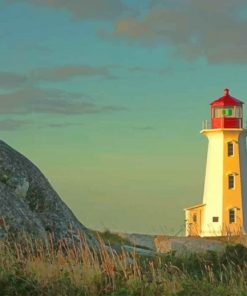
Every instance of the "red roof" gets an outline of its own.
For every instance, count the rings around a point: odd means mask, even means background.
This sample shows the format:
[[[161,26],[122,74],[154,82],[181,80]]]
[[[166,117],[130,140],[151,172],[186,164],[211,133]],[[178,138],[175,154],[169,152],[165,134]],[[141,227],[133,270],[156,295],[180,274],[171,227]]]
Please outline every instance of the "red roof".
[[[213,107],[216,106],[240,106],[244,103],[243,102],[229,95],[229,89],[226,88],[224,91],[224,96],[223,96],[216,100],[210,103]]]

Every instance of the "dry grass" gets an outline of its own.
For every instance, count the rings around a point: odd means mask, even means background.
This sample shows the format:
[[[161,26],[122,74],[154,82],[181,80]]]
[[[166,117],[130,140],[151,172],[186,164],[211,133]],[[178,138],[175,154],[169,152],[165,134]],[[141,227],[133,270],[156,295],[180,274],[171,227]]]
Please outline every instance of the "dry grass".
[[[147,257],[139,256],[135,251],[128,253],[123,249],[119,253],[104,244],[102,238],[98,236],[98,247],[94,249],[90,248],[84,237],[80,235],[79,243],[62,241],[55,245],[51,235],[48,243],[31,239],[26,235],[21,242],[9,241],[0,241],[0,287],[1,295],[79,295],[86,295],[90,296],[105,295],[119,296],[134,295],[160,296],[165,295],[190,295],[221,296],[247,295],[247,250],[241,246],[229,250],[225,253],[220,255],[211,252],[204,255],[191,254],[181,258],[172,253]]]

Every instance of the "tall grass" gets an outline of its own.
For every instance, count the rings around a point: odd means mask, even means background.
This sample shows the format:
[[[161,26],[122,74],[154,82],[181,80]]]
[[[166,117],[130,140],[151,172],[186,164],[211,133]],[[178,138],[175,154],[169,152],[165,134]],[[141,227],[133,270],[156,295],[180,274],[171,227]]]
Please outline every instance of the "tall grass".
[[[25,235],[21,241],[9,240],[0,242],[0,295],[62,295],[86,295],[90,296],[105,295],[117,296],[138,295],[156,296],[169,295],[224,296],[247,295],[247,249],[241,245],[228,246],[225,252],[221,254],[210,252],[203,254],[188,254],[181,257],[172,252],[164,255],[144,256],[139,256],[135,251],[128,253],[123,249],[117,252],[105,244],[98,234],[98,246],[93,249],[89,247],[83,235],[79,235],[79,241],[61,241],[55,244],[52,235],[48,242],[33,240]]]

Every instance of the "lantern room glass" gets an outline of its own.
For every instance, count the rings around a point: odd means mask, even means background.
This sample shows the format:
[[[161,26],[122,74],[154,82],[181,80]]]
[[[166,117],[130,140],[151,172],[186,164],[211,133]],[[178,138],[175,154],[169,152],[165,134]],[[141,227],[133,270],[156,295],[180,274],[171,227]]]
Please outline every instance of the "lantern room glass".
[[[213,115],[212,113],[213,118],[224,118],[228,117],[237,118],[242,118],[242,108],[238,106],[234,107],[217,107],[213,108]]]

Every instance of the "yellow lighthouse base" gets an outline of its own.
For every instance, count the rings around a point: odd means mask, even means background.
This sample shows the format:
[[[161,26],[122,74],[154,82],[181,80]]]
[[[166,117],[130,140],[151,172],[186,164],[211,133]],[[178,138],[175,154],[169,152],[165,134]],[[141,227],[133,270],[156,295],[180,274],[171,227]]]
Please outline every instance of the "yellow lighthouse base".
[[[207,206],[204,204],[200,204],[185,209],[186,223],[186,236],[198,236],[202,237],[207,236],[238,236],[244,234],[242,219],[236,219],[236,222],[231,224],[227,223],[223,224],[224,225],[220,228],[213,228],[213,226],[210,230],[210,233],[205,234],[202,227],[204,219],[205,206]],[[233,209],[236,211],[240,211],[241,210],[237,208]]]
[[[247,213],[244,213],[247,207],[247,170],[246,135],[247,131],[244,129],[205,129],[200,132],[209,139],[206,170],[204,189],[203,202],[204,203],[191,207],[185,209],[186,223],[186,236],[200,236],[204,237],[215,236],[234,236],[242,234],[247,230]]]

